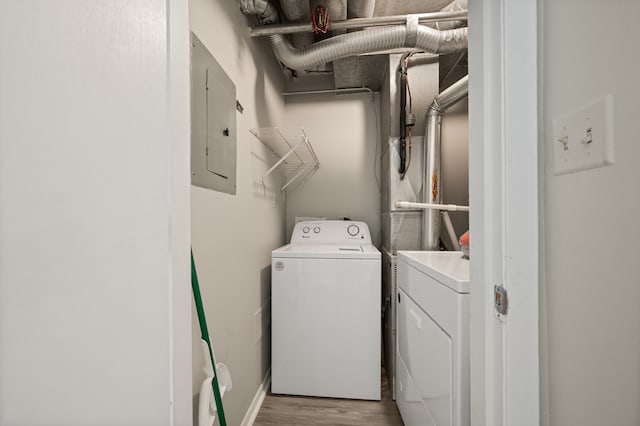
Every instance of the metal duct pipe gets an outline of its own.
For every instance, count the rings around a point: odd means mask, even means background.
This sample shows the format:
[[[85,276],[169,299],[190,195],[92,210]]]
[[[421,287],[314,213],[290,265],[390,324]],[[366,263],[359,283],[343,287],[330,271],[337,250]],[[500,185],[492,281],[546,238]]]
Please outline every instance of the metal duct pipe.
[[[348,0],[347,5],[347,18],[368,18],[373,17],[374,10],[375,8],[376,0]]]
[[[424,163],[425,171],[423,189],[423,202],[429,204],[441,204],[442,199],[440,178],[441,132],[442,114],[450,107],[465,98],[468,94],[468,75],[458,81],[435,97],[427,112],[427,118],[425,130],[425,138]],[[438,250],[439,245],[440,215],[438,211],[432,209],[423,211],[423,241],[422,246],[423,250]]]
[[[414,15],[403,15],[385,16],[365,18],[355,18],[342,21],[331,21],[331,28],[336,30],[343,29],[357,29],[381,26],[397,25],[405,23],[409,16],[417,16],[419,24],[423,24],[450,21],[463,22],[459,20],[467,18],[467,11],[448,12],[446,13],[439,12],[418,14]],[[249,28],[249,33],[251,37],[267,36],[277,34],[292,34],[297,33],[312,32],[313,28],[310,22],[292,23],[262,26]]]
[[[450,4],[441,9],[441,13],[450,13],[463,11],[466,12],[468,8],[468,0],[453,0]],[[438,22],[433,25],[436,29],[440,30],[444,30],[462,27],[462,26],[466,25],[465,21],[457,20],[459,21]]]
[[[267,0],[239,0],[240,8],[243,14],[252,14],[257,16],[261,24],[270,24],[279,22],[278,12],[275,6]]]
[[[456,82],[435,97],[429,109],[430,111],[433,110],[442,114],[450,107],[465,98],[468,94],[468,75],[467,75]]]
[[[405,26],[397,26],[377,28],[340,35],[314,44],[305,48],[296,49],[281,35],[273,35],[269,36],[274,51],[279,60],[288,67],[294,69],[307,69],[342,58],[367,53],[405,47],[420,49],[432,54],[445,54],[461,50],[467,47],[467,28],[442,31],[419,25],[415,29],[415,33],[409,32]],[[409,41],[415,34],[415,45]]]

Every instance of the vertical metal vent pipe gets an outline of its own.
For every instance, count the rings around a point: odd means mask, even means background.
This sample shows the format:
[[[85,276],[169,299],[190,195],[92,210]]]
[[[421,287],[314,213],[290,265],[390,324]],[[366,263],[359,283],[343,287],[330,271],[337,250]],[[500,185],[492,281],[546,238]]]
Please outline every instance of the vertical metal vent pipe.
[[[468,74],[436,96],[428,109],[425,130],[424,170],[423,189],[423,202],[429,204],[441,204],[442,200],[440,175],[441,151],[441,133],[442,115],[448,108],[465,98],[468,94]],[[423,237],[422,248],[429,251],[438,250],[439,246],[440,226],[440,211],[433,209],[426,209],[423,213]]]

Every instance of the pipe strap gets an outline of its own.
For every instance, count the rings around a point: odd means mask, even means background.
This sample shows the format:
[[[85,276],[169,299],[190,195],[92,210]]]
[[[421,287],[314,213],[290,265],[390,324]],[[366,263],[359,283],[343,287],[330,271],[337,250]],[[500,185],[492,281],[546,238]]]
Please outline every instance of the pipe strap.
[[[405,47],[412,48],[416,47],[417,43],[417,37],[418,27],[419,23],[417,15],[408,15],[406,21],[406,30],[404,44]]]

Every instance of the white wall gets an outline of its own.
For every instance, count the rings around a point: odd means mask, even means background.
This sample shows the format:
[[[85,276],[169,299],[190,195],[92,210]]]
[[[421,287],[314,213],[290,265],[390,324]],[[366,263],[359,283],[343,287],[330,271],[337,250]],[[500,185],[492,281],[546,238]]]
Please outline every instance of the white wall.
[[[380,220],[380,191],[375,177],[379,180],[380,167],[379,122],[378,118],[377,95],[365,94],[322,94],[289,96],[286,100],[286,122],[288,126],[304,128],[319,159],[320,168],[311,178],[287,195],[287,238],[291,234],[296,216],[318,216],[330,219],[341,219],[345,217],[366,222],[369,226],[375,245],[379,242]]]
[[[192,245],[205,306],[210,334],[217,359],[230,367],[234,389],[223,397],[228,424],[239,425],[270,365],[270,332],[267,328],[261,338],[256,337],[256,319],[253,315],[261,308],[269,310],[271,250],[284,244],[284,200],[272,181],[268,181],[266,191],[260,184],[261,175],[274,160],[262,144],[256,141],[248,129],[281,125],[284,107],[281,95],[281,71],[264,39],[249,39],[247,31],[248,21],[241,13],[236,1],[190,0],[190,17],[192,29],[237,86],[237,97],[244,108],[244,114],[237,113],[237,195],[229,195],[192,186]],[[197,393],[204,376],[200,369],[203,361],[198,341],[200,336],[197,321],[194,320],[194,369],[193,392]]]
[[[640,180],[640,146],[638,142],[637,115],[640,110],[640,89],[636,82],[640,58],[637,42],[640,38],[640,3],[634,0],[621,0],[607,3],[577,0],[560,2],[548,0],[543,2],[543,103],[546,159],[544,186],[544,234],[546,248],[542,254],[546,264],[546,296],[541,302],[546,312],[547,331],[542,340],[546,347],[547,367],[544,372],[545,388],[545,422],[550,425],[640,425],[640,289],[637,264],[638,258],[640,195],[637,185]],[[610,93],[614,96],[615,164],[607,167],[553,177],[551,119]]]
[[[33,1],[5,2],[0,17],[0,305],[0,424],[5,425],[185,425],[190,424],[191,355],[190,346],[188,175],[188,19],[186,2],[128,1]]]

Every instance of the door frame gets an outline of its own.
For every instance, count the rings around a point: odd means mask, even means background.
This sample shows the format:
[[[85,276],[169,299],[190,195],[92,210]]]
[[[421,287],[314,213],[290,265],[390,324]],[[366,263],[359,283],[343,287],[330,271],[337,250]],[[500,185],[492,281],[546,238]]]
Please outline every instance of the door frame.
[[[471,424],[477,426],[538,425],[540,421],[538,301],[539,272],[538,255],[539,235],[538,202],[539,196],[538,173],[538,44],[537,27],[538,5],[536,0],[475,0],[469,4],[469,127],[469,157],[471,253]],[[494,285],[502,285],[508,292],[508,312],[500,319],[494,309]]]

